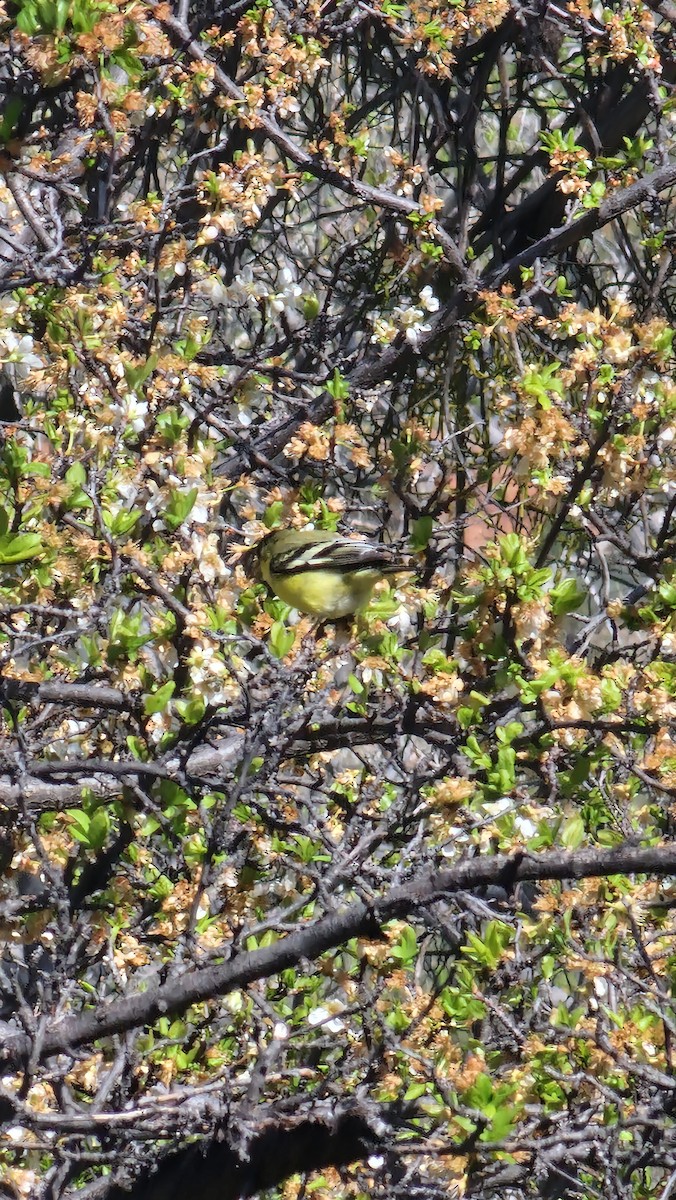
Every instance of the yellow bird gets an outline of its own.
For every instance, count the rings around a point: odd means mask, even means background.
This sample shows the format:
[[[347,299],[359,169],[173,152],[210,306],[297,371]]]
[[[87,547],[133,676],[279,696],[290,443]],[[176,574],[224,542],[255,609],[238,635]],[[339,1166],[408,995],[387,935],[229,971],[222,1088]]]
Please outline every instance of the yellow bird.
[[[387,547],[361,539],[353,539],[326,531],[283,529],[271,532],[255,547],[261,577],[281,600],[300,611],[328,620],[336,620],[358,611],[367,605],[375,585],[387,575],[412,571],[410,564]]]

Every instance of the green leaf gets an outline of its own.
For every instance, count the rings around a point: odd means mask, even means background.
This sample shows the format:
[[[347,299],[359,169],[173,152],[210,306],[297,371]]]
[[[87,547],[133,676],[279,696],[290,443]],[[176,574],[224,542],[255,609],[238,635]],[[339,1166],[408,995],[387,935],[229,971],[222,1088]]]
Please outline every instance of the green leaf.
[[[135,652],[152,639],[152,633],[141,631],[144,621],[144,614],[140,611],[131,614],[119,609],[111,615],[109,629],[109,643],[107,649],[108,662],[113,663],[125,655],[133,656]]]
[[[524,725],[518,721],[513,721],[504,726],[498,726],[496,729],[496,736],[498,741],[504,745],[508,745],[523,733]]]
[[[282,520],[284,509],[284,502],[280,500],[272,503],[265,511],[263,517],[263,522],[268,529],[272,529]]]
[[[561,368],[561,363],[556,361],[532,370],[526,373],[522,381],[522,386],[526,395],[532,396],[543,409],[548,410],[551,406],[552,396],[561,397],[563,393],[563,385],[559,376]]]
[[[423,659],[423,664],[432,668],[435,674],[442,673],[453,674],[457,669],[457,661],[448,657],[443,651],[437,647],[433,647],[425,652]],[[484,703],[490,702],[485,699]]]
[[[175,531],[186,519],[193,507],[198,495],[198,488],[194,487],[187,492],[175,490],[171,491],[165,508],[162,515],[166,525],[171,531]]]
[[[658,590],[660,598],[664,601],[667,606],[671,608],[676,608],[676,585],[666,581],[667,580],[662,580],[659,585]]]
[[[36,462],[26,463],[22,470],[25,477],[51,478],[51,468],[49,463],[34,461]]]
[[[293,646],[295,639],[295,635],[293,630],[287,628],[282,621],[275,621],[272,626],[270,631],[269,642],[270,648],[274,656],[279,659],[283,659]]]
[[[577,580],[569,578],[564,580],[551,589],[550,594],[551,610],[554,616],[559,616],[577,610],[586,599],[587,591],[578,584]]]
[[[511,566],[516,565],[521,557],[523,552],[522,542],[520,536],[515,533],[505,535],[499,539],[499,544],[502,560]]]
[[[133,757],[138,761],[147,761],[148,757],[146,746],[141,739],[133,735],[128,735],[126,739],[126,743]]]
[[[467,936],[467,943],[461,947],[461,953],[466,955],[469,959],[493,970],[498,966],[502,958],[504,950],[513,938],[513,930],[504,923],[497,921],[490,921],[485,928],[483,938],[470,931]]]
[[[174,349],[177,354],[188,362],[193,361],[197,354],[201,351],[208,340],[207,336],[202,339],[189,334],[187,337],[177,340],[174,344]]]
[[[432,516],[422,516],[413,522],[411,533],[411,547],[415,553],[424,550],[428,545],[432,535],[434,523]]]
[[[143,702],[145,715],[163,712],[166,708],[175,690],[175,682],[170,680],[151,694],[146,696]]]
[[[515,1109],[507,1105],[499,1106],[492,1119],[490,1126],[481,1133],[479,1140],[492,1142],[500,1140],[504,1138],[511,1132],[514,1127],[515,1121],[517,1114]]]
[[[150,896],[154,899],[161,902],[169,897],[173,891],[173,885],[170,879],[165,875],[160,875],[154,884],[148,890]]]
[[[326,384],[326,389],[329,393],[337,402],[345,399],[349,396],[349,386],[336,367],[332,377]]]
[[[585,828],[583,820],[579,815],[575,815],[563,824],[560,834],[560,840],[565,849],[571,851],[576,849],[581,845],[584,840],[585,834]]]
[[[94,850],[98,850],[102,848],[107,838],[110,827],[110,819],[106,808],[98,808],[92,817],[89,825],[88,838],[90,847]]]
[[[78,809],[67,809],[66,814],[71,823],[71,832],[75,837],[75,830],[80,835],[84,834],[86,836],[89,828],[90,820],[89,816],[82,810]],[[77,840],[82,840],[79,836]]]
[[[485,1074],[480,1074],[466,1094],[465,1098],[468,1103],[484,1112],[493,1100],[494,1093],[493,1084],[489,1076]]]
[[[61,33],[65,30],[70,11],[70,0],[56,0],[55,13],[55,21],[54,25],[56,33]]]
[[[606,713],[614,712],[621,706],[623,693],[615,681],[609,678],[603,678],[600,685],[600,690],[603,702],[603,711]]]
[[[461,752],[467,756],[474,764],[478,769],[488,770],[491,766],[491,757],[482,750],[475,735],[471,735],[468,739],[466,745],[461,748]]]
[[[416,934],[414,930],[411,926],[405,926],[401,932],[399,940],[390,950],[390,955],[401,963],[402,967],[407,967],[412,965],[416,960],[418,953],[418,946]]]
[[[137,522],[141,515],[140,510],[133,510],[129,511],[121,510],[115,513],[109,511],[104,509],[102,513],[103,523],[114,537],[123,537],[127,535]]]
[[[16,25],[19,31],[29,36],[33,36],[38,32],[39,26],[36,13],[33,5],[27,4],[18,14],[16,18]]]
[[[39,534],[26,534],[12,535],[6,534],[0,537],[0,564],[11,564],[29,560],[40,556],[45,552]]]
[[[190,424],[190,419],[187,414],[172,406],[158,414],[156,423],[159,434],[171,445],[178,441]]]
[[[125,378],[129,388],[137,392],[143,383],[147,380],[154,370],[158,361],[158,354],[150,356],[145,363],[138,366],[133,366],[128,363],[123,364]]]
[[[177,700],[175,706],[177,713],[186,724],[191,725],[197,724],[204,716],[206,709],[206,703],[202,696],[196,695],[187,700]]]
[[[114,51],[111,55],[111,63],[122,68],[131,79],[138,78],[143,72],[143,65],[140,59],[128,49],[122,48]]]
[[[75,461],[68,469],[65,476],[66,481],[71,487],[82,486],[87,482],[87,474],[83,464],[79,461]]]
[[[0,141],[4,146],[13,137],[17,130],[19,119],[22,113],[25,102],[23,97],[19,96],[10,96],[3,107],[0,122]]]
[[[313,320],[318,316],[320,309],[320,303],[318,297],[313,293],[308,293],[303,296],[303,304],[302,308],[303,314],[306,320]]]
[[[512,746],[503,746],[498,750],[497,763],[497,770],[491,771],[489,775],[490,782],[502,793],[510,793],[515,785],[515,775],[516,753]]]

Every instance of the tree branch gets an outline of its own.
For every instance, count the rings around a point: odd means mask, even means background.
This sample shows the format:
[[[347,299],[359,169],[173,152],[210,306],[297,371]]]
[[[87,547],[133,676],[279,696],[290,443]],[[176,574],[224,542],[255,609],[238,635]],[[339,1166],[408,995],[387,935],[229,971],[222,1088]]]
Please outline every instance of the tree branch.
[[[129,1189],[111,1183],[110,1178],[98,1180],[88,1188],[66,1193],[66,1200],[122,1200],[182,1200],[186,1196],[199,1196],[201,1200],[237,1200],[276,1186],[290,1175],[354,1162],[377,1149],[383,1130],[377,1133],[358,1104],[348,1106],[332,1105],[325,1118],[301,1119],[263,1112],[256,1117],[256,1133],[246,1145],[246,1156],[238,1154],[230,1145],[212,1141],[206,1150],[202,1142],[166,1156],[156,1173],[149,1178],[146,1173]]]
[[[182,977],[97,1007],[91,1011],[55,1021],[42,1031],[39,1048],[40,1060],[106,1036],[156,1022],[160,1017],[183,1011],[192,1005],[245,987],[250,983],[298,965],[302,959],[312,960],[354,937],[380,937],[384,923],[404,917],[445,896],[493,884],[514,887],[518,882],[606,876],[631,873],[665,875],[676,873],[676,845],[639,849],[627,844],[611,850],[588,849],[572,852],[557,851],[540,854],[469,858],[449,870],[424,874],[367,905],[358,901],[344,907],[260,950],[239,953],[230,961],[191,972]],[[6,1030],[4,1044],[0,1049],[0,1061],[14,1066],[26,1060],[33,1051],[33,1039],[25,1033],[13,1033]]]

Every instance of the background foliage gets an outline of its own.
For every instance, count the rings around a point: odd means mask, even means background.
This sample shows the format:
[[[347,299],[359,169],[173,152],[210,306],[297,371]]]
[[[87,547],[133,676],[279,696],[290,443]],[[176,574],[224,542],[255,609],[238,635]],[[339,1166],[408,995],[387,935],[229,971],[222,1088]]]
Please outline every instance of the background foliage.
[[[676,674],[674,288],[676,9],[670,0],[618,3],[416,2],[129,0],[10,0],[0,8],[0,691],[2,1186],[7,1197],[326,1197],[668,1198],[676,1183],[673,914]],[[379,594],[351,631],[300,619],[247,574],[246,549],[271,525],[311,523],[395,541],[417,557],[419,575]]]

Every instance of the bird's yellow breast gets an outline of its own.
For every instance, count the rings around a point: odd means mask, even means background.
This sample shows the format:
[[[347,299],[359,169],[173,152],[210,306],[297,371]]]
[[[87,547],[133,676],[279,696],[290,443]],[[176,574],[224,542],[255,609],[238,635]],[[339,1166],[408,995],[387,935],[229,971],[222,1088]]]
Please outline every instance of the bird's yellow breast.
[[[331,620],[338,619],[355,612],[367,605],[375,585],[382,577],[382,573],[374,568],[359,571],[339,572],[326,569],[270,576],[269,571],[262,569],[262,573],[278,597],[286,603],[300,611]]]

